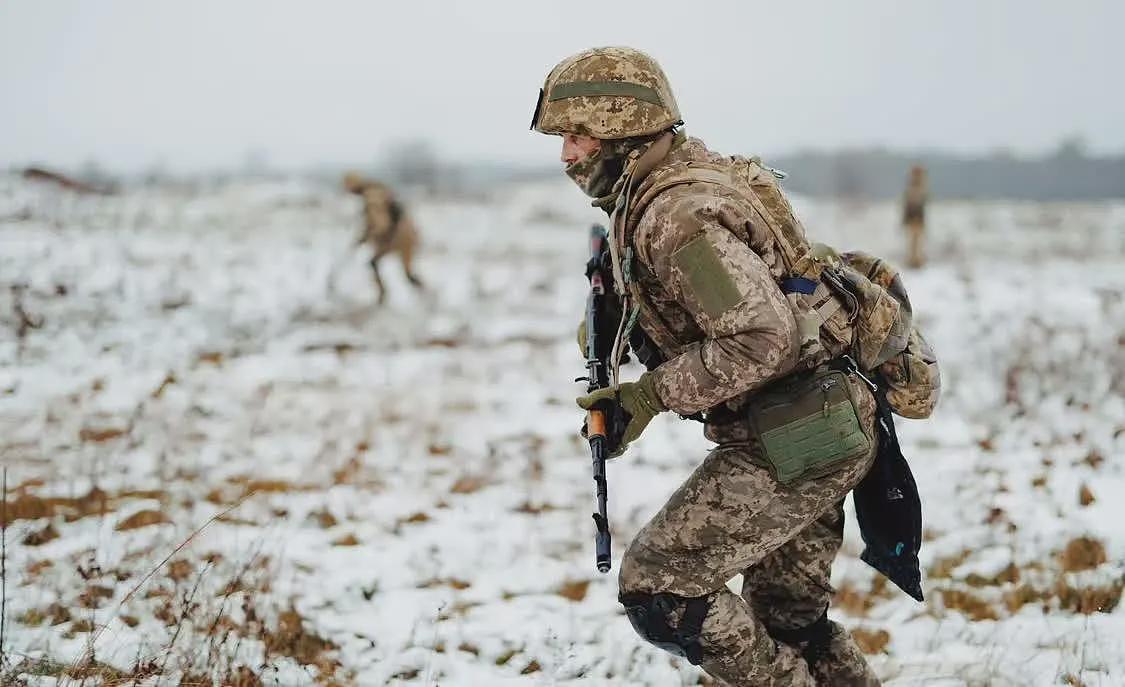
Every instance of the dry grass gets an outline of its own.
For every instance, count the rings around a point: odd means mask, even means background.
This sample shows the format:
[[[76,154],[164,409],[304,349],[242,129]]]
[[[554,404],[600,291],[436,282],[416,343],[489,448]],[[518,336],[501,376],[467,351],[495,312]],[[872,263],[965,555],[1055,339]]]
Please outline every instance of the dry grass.
[[[26,546],[40,546],[56,539],[60,536],[52,523],[47,523],[44,527],[28,532],[21,542]]]
[[[842,610],[853,616],[866,617],[871,609],[883,601],[894,598],[894,591],[890,589],[886,578],[882,576],[875,576],[872,581],[870,588],[865,591],[848,582],[844,582],[837,591],[831,606]]]
[[[263,614],[258,608],[271,606],[268,590],[273,571],[267,568],[268,559],[257,554],[232,573],[217,607],[196,600],[207,570],[214,563],[181,557],[168,564],[161,579],[176,584],[194,579],[189,591],[169,592],[151,596],[161,601],[151,614],[169,629],[169,638],[148,657],[138,655],[131,668],[125,671],[98,662],[90,654],[69,665],[45,659],[19,665],[14,671],[0,676],[0,684],[19,684],[19,675],[56,677],[60,686],[84,684],[119,687],[138,684],[155,676],[179,676],[179,685],[222,685],[249,687],[262,684],[261,674],[282,657],[311,669],[316,684],[338,687],[350,684],[350,676],[342,672],[337,656],[338,646],[310,628],[309,623],[292,604]],[[16,620],[29,626],[69,624],[62,636],[101,633],[91,618],[72,618],[70,610],[59,603],[20,614]],[[78,606],[91,608],[101,606],[115,595],[111,587],[90,583],[83,591]],[[239,647],[248,640],[257,643],[264,652],[264,660],[253,667],[239,662]],[[242,614],[237,622],[224,612],[230,599],[241,598]],[[138,626],[140,619],[131,615],[115,613],[128,627]],[[180,635],[190,635],[190,641],[176,642]],[[215,580],[212,584],[224,585],[224,580]]]
[[[851,630],[851,634],[856,643],[865,654],[873,654],[884,653],[890,641],[890,636],[888,632],[881,629],[875,630],[871,630],[863,628],[855,628]]]
[[[125,436],[128,432],[126,428],[108,427],[83,427],[79,433],[79,439],[83,442],[102,443]]]
[[[989,620],[999,620],[999,615],[994,607],[990,602],[971,592],[955,589],[939,590],[943,606],[947,609],[959,611],[974,621]]]
[[[321,529],[329,529],[336,526],[339,522],[337,518],[332,513],[326,509],[309,512],[309,519],[316,523]]]
[[[204,363],[217,366],[221,366],[225,356],[221,352],[213,351],[206,351],[198,354],[196,359],[197,363]]]
[[[167,577],[175,582],[180,582],[188,579],[196,570],[196,566],[190,561],[186,559],[178,559],[168,563],[166,573]]]
[[[433,588],[445,586],[457,590],[463,590],[470,587],[472,583],[456,578],[435,578],[421,582],[416,586],[419,588]]]
[[[964,583],[971,587],[996,587],[1003,586],[1007,584],[1018,584],[1021,578],[1021,574],[1018,567],[1011,563],[993,576],[987,576],[976,573],[971,573],[965,577]]]
[[[120,522],[115,526],[115,531],[127,531],[155,525],[172,523],[170,519],[160,511],[152,510],[142,510],[132,515]]]
[[[1093,504],[1096,500],[1095,496],[1087,484],[1082,484],[1079,490],[1078,499],[1081,506],[1085,507]]]
[[[1073,572],[1092,569],[1106,562],[1107,558],[1104,546],[1100,541],[1087,537],[1079,537],[1069,541],[1060,556],[1060,563],[1064,571]]]
[[[353,533],[349,533],[334,540],[330,543],[334,546],[344,547],[357,546],[361,543],[357,537]]]
[[[542,671],[541,665],[536,661],[532,659],[520,672],[521,675],[527,675],[536,673]]]
[[[446,456],[452,453],[452,446],[446,443],[439,443],[435,442],[429,444],[427,448],[429,455],[434,456]]]
[[[968,549],[963,549],[962,551],[952,556],[938,559],[927,569],[927,577],[934,579],[947,579],[951,577],[954,570],[965,562],[971,556],[972,551]]]
[[[17,621],[24,625],[31,626],[39,626],[45,623],[52,626],[61,624],[70,621],[72,617],[70,610],[66,607],[56,602],[51,604],[44,608],[40,609],[30,609],[16,616]]]
[[[67,522],[73,522],[86,517],[99,516],[116,510],[123,504],[136,499],[153,500],[165,500],[167,496],[166,492],[151,490],[132,490],[111,494],[97,487],[78,497],[40,496],[30,491],[42,483],[30,482],[16,488],[13,492],[14,498],[6,501],[5,506],[9,523],[21,520],[36,520],[60,516]]]
[[[995,620],[1015,613],[1028,604],[1040,604],[1044,613],[1054,610],[1082,614],[1110,612],[1116,608],[1125,589],[1125,579],[1118,578],[1101,581],[1075,578],[1071,573],[1093,570],[1105,563],[1107,558],[1104,546],[1100,541],[1087,537],[1079,537],[1070,541],[1055,557],[1058,567],[1052,575],[1040,564],[1030,564],[1021,569],[1012,563],[991,577],[971,572],[962,580],[952,580],[953,585],[939,590],[943,608],[960,612],[973,620]],[[955,558],[937,563],[936,567],[947,580],[958,562]]]
[[[401,524],[414,524],[427,522],[431,520],[431,517],[427,514],[423,512],[417,512],[399,521]]]
[[[588,580],[578,580],[576,581],[565,581],[554,593],[573,602],[580,602],[586,597],[590,581]]]
[[[279,655],[291,658],[301,664],[316,667],[323,678],[329,678],[335,675],[340,666],[339,661],[333,655],[338,649],[337,645],[321,637],[307,628],[304,619],[295,608],[291,607],[279,613],[275,628],[263,628],[259,637],[263,643],[268,655]]]
[[[42,497],[17,489],[14,500],[6,502],[8,522],[23,520],[35,520],[61,515],[69,522],[88,516],[101,514],[112,508],[108,494],[95,487],[85,495],[77,498],[55,497]]]
[[[474,493],[484,488],[489,485],[489,481],[482,476],[464,475],[456,480],[450,489],[450,493],[457,494],[469,494]]]
[[[1061,577],[1056,584],[1054,591],[1060,607],[1064,610],[1082,614],[1089,614],[1098,612],[1105,613],[1112,612],[1120,602],[1123,590],[1125,590],[1125,580],[1119,579],[1104,583],[1081,586],[1075,585]]]
[[[112,599],[115,595],[113,588],[104,585],[90,584],[81,593],[78,598],[78,604],[81,608],[92,609],[101,607],[105,601]]]
[[[557,510],[557,508],[549,504],[534,504],[529,501],[525,501],[513,508],[513,512],[524,513],[524,514],[537,515],[545,512],[549,512]]]

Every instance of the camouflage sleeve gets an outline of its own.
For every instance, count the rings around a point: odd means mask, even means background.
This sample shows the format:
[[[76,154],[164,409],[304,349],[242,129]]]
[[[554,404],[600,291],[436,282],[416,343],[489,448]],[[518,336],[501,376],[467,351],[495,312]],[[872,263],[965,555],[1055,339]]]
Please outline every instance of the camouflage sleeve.
[[[694,318],[705,337],[655,370],[657,391],[666,406],[684,415],[698,412],[757,388],[764,382],[789,370],[797,363],[796,326],[791,311],[765,263],[731,228],[748,220],[732,201],[717,197],[693,195],[679,198],[664,207],[651,206],[652,241],[648,255],[650,266],[669,294]]]

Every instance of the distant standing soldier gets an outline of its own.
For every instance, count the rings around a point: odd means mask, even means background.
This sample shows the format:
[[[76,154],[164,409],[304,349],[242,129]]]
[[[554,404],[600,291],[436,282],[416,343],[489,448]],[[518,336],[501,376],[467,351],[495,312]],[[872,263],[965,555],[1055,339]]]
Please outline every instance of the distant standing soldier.
[[[903,197],[903,225],[908,234],[908,265],[913,268],[921,268],[924,264],[923,246],[925,230],[925,209],[928,199],[927,175],[925,168],[920,165],[915,165],[911,169],[907,187]]]
[[[399,253],[406,278],[417,289],[423,288],[423,283],[414,271],[412,261],[419,242],[419,233],[413,221],[390,189],[385,184],[364,178],[355,172],[349,172],[344,176],[343,185],[346,191],[360,196],[363,200],[363,227],[355,243],[356,247],[369,242],[375,251],[369,262],[378,292],[378,302],[381,306],[386,301],[386,290],[379,269],[379,259],[390,253]]]

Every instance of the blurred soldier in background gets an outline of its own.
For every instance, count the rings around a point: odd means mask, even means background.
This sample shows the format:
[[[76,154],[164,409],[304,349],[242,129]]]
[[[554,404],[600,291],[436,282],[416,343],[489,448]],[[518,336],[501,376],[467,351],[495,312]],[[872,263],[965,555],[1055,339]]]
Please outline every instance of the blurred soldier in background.
[[[921,268],[924,264],[923,246],[925,230],[925,207],[928,199],[927,176],[925,168],[920,165],[915,165],[911,169],[906,190],[903,196],[903,225],[908,235],[908,265],[913,268]]]
[[[406,278],[417,289],[423,288],[423,283],[414,271],[412,261],[419,242],[419,233],[413,221],[389,188],[380,182],[366,179],[354,171],[344,175],[343,186],[346,191],[360,196],[363,201],[363,227],[355,242],[355,247],[370,242],[374,252],[369,262],[378,292],[378,302],[381,306],[386,301],[386,290],[379,269],[379,260],[387,254],[397,252],[400,256]]]
[[[623,317],[615,352],[629,346],[648,370],[635,382],[621,382],[578,399],[584,409],[618,403],[626,419],[609,450],[620,455],[656,414],[666,411],[703,420],[707,437],[719,444],[635,538],[622,558],[618,596],[637,634],[659,647],[687,659],[729,685],[879,685],[848,631],[828,618],[831,564],[842,542],[844,496],[863,478],[874,460],[875,397],[855,373],[831,373],[825,363],[850,351],[855,330],[847,310],[819,279],[819,271],[831,256],[812,251],[777,184],[775,172],[757,161],[718,155],[680,130],[681,116],[665,75],[653,58],[630,48],[601,48],[578,53],[553,68],[541,90],[531,126],[539,132],[561,136],[566,174],[609,215],[613,285]],[[742,572],[742,595],[729,591],[726,582]],[[776,428],[769,446],[758,431],[767,425]],[[798,433],[812,450],[799,447]]]

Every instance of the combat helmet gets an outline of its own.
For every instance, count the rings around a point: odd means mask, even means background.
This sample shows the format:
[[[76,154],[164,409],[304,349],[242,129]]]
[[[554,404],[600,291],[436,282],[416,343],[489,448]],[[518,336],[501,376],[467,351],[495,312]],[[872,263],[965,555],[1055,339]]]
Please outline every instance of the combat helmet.
[[[665,74],[657,62],[645,53],[626,47],[603,47],[583,51],[560,62],[549,74],[540,92],[532,122],[532,129],[547,134],[573,133],[606,140],[640,137],[656,134],[682,122],[678,107]]]
[[[343,175],[342,182],[342,186],[348,193],[360,193],[367,184],[363,176],[355,171],[348,171]]]

